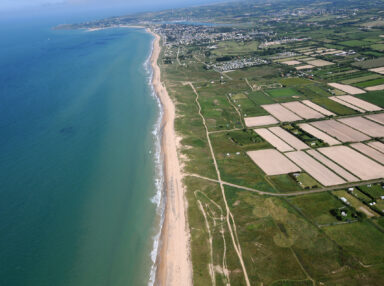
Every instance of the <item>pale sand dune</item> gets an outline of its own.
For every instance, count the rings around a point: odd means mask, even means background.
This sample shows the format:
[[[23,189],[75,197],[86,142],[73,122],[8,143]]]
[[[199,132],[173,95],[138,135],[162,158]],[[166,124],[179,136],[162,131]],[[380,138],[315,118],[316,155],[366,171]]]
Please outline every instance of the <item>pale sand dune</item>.
[[[156,285],[192,285],[192,268],[189,250],[189,231],[186,213],[186,201],[184,195],[184,187],[182,181],[182,172],[178,157],[176,133],[174,129],[175,107],[165,88],[161,82],[161,77],[160,68],[157,63],[160,52],[160,37],[154,33],[155,38],[151,60],[153,71],[153,78],[152,83],[157,95],[160,99],[163,107],[163,130],[162,147],[164,156],[166,192],[166,201],[165,218],[161,235],[161,243],[157,260]]]
[[[272,127],[268,129],[277,136],[279,137],[291,146],[297,150],[302,150],[307,149],[310,147],[287,131],[280,127]]]
[[[327,167],[346,180],[346,181],[351,182],[356,182],[361,180],[347,171],[321,154],[317,151],[313,149],[307,151],[307,153],[323,164]]]
[[[347,102],[353,105],[363,109],[367,111],[379,111],[383,109],[379,107],[366,101],[360,99],[350,95],[345,95],[343,96],[337,96],[337,98],[345,102]]]
[[[378,85],[365,88],[366,91],[377,91],[384,90],[384,84],[380,84],[382,85]]]
[[[350,145],[351,147],[373,159],[378,162],[382,164],[384,164],[384,154],[369,146],[362,143],[355,143]]]
[[[340,177],[334,173],[326,167],[314,159],[303,151],[298,151],[294,152],[284,153],[288,158],[309,174],[324,186],[338,185],[346,182]]]
[[[290,110],[301,117],[305,119],[313,119],[325,117],[322,114],[310,108],[302,103],[298,101],[295,101],[291,102],[281,103],[286,108]]]
[[[337,89],[341,90],[345,92],[353,95],[358,94],[367,93],[364,90],[348,85],[336,83],[328,83],[328,85]]]
[[[247,152],[248,156],[268,175],[276,175],[287,174],[295,172],[301,172],[300,168],[298,167],[279,152],[273,149],[268,149],[264,150],[251,151]]]
[[[378,163],[372,160],[349,147],[345,146],[334,146],[332,147],[327,147],[318,149],[320,152],[346,169],[363,180],[379,179],[384,177],[384,167]]]
[[[296,60],[292,60],[288,61],[282,62],[282,64],[285,64],[290,66],[295,65],[301,64],[301,62]]]
[[[305,124],[300,124],[299,127],[306,132],[319,139],[331,146],[340,144],[342,143],[320,130],[312,126],[307,123],[303,123]]]
[[[368,140],[371,138],[366,135],[354,129],[335,120],[326,120],[322,121],[312,122],[311,125],[321,130],[334,137],[342,142],[359,142]]]
[[[365,118],[358,116],[360,117],[354,117],[338,119],[338,121],[343,123],[355,129],[372,137],[384,137],[384,126],[381,125],[377,123],[371,121]]]
[[[301,65],[303,66],[299,66],[295,67],[297,71],[298,70],[310,69],[314,67],[313,65]]]
[[[283,122],[290,122],[302,120],[303,119],[289,110],[285,108],[281,105],[276,103],[276,104],[261,105],[262,108],[264,109],[273,116],[279,120]]]
[[[352,109],[362,113],[366,112],[365,110],[349,103],[342,100],[341,100],[335,96],[332,96],[328,98],[338,103],[348,107]]]
[[[334,63],[327,61],[319,59],[315,59],[317,60],[309,61],[308,60],[307,64],[312,65],[317,67],[321,67],[331,65],[335,64]]]
[[[277,149],[282,152],[291,151],[295,150],[289,145],[282,140],[267,129],[263,128],[260,129],[255,129],[254,131],[268,142]]]
[[[372,141],[374,142],[368,142],[367,144],[371,147],[381,152],[382,153],[384,153],[384,144],[380,142],[376,141]]]
[[[367,118],[371,120],[384,125],[384,113],[378,113],[380,114],[375,114],[364,116]]]
[[[268,115],[266,116],[248,117],[244,118],[245,123],[247,127],[255,127],[269,125],[276,124],[279,122],[272,116]]]
[[[336,114],[332,112],[329,111],[321,106],[318,105],[314,103],[309,100],[303,100],[302,103],[315,110],[321,113],[326,116],[335,116]]]

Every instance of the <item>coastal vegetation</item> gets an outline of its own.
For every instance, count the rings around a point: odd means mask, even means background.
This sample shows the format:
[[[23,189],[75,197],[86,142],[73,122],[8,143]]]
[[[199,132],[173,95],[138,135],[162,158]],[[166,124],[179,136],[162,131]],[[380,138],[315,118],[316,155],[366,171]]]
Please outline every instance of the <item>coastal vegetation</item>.
[[[180,137],[179,158],[183,166],[185,193],[188,204],[188,220],[194,284],[202,285],[382,285],[384,280],[384,253],[381,246],[384,241],[384,215],[383,160],[370,154],[383,152],[383,110],[384,56],[382,47],[384,41],[380,11],[384,8],[381,1],[367,1],[344,0],[340,1],[273,1],[273,5],[256,1],[249,1],[144,14],[117,18],[75,26],[79,28],[100,27],[138,23],[149,26],[162,37],[162,52],[158,62],[162,71],[161,78],[176,107],[175,130]],[[250,151],[264,151],[277,150],[300,167],[297,172],[268,175],[262,164],[248,155]],[[244,118],[273,115],[279,123],[263,126],[247,126]],[[290,138],[278,135],[271,126],[279,127],[302,143],[305,147],[295,147]],[[363,142],[364,150],[353,150],[353,142]],[[269,137],[253,131],[262,127]],[[357,125],[368,120],[370,129]],[[285,112],[273,113],[274,107]],[[378,115],[375,120],[367,119],[371,115]]]

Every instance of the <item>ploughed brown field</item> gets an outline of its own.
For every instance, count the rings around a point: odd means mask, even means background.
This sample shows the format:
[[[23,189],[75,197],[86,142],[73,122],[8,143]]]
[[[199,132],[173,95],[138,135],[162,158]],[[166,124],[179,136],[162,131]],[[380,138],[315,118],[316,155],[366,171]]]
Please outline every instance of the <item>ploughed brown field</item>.
[[[267,116],[248,117],[244,118],[245,123],[247,127],[255,127],[268,125],[277,124],[278,122],[274,117],[270,115],[265,115]]]
[[[350,108],[359,112],[364,113],[365,111],[365,110],[361,108],[351,104],[347,102],[342,100],[335,96],[330,97],[328,98],[338,103]]]
[[[312,149],[307,151],[307,153],[323,164],[327,167],[346,180],[346,181],[351,182],[355,182],[359,181],[359,178],[358,178],[347,171],[321,154],[317,151]]]
[[[337,83],[328,83],[328,85],[335,88],[343,91],[349,94],[353,94],[351,95],[366,93],[364,90],[354,87],[350,85],[343,84]]]
[[[264,150],[251,151],[247,152],[248,156],[268,175],[278,175],[291,173],[296,172],[301,172],[300,168],[298,167],[282,154],[274,149],[268,149]]]
[[[352,117],[348,118],[344,118],[340,119],[337,120],[355,129],[372,137],[384,137],[384,126],[383,126],[379,124],[362,117]]]
[[[299,127],[306,132],[330,145],[330,146],[335,145],[341,144],[341,142],[330,136],[324,132],[318,129],[307,123],[302,123],[304,124],[300,124]]]
[[[381,124],[384,124],[384,113],[378,113],[380,114],[375,114],[364,116],[369,119],[377,122]]]
[[[342,142],[359,142],[371,139],[366,135],[354,129],[335,120],[326,120],[324,121],[319,121],[311,123],[313,126],[321,130],[334,137]]]
[[[307,62],[308,64],[318,67],[326,66],[331,65],[335,64],[334,63],[327,61],[319,59],[315,59],[317,60],[309,61]]]
[[[380,84],[382,85],[378,85],[365,88],[366,91],[377,91],[384,90],[384,84]]]
[[[310,69],[314,67],[313,65],[301,65],[303,66],[299,66],[295,67],[297,71],[298,70]]]
[[[262,109],[263,108],[269,113],[280,121],[285,122],[290,122],[302,120],[302,118],[297,115],[289,110],[283,107],[282,105],[278,104],[269,104],[267,105],[261,105]]]
[[[300,167],[314,178],[323,185],[325,186],[338,185],[347,182],[344,180],[329,169],[307,154],[303,151],[297,151],[295,152],[291,152],[284,154]]]
[[[372,141],[374,142],[369,142],[368,145],[381,152],[384,153],[384,144],[380,142],[376,141]]]
[[[280,127],[272,127],[268,129],[270,130],[270,131],[283,140],[288,144],[297,150],[300,150],[307,149],[310,147],[287,131]]]
[[[384,67],[381,67],[377,68],[369,69],[369,71],[375,72],[380,74],[384,74]]]
[[[364,144],[362,143],[355,143],[350,145],[353,148],[378,162],[384,164],[384,154],[378,151],[372,147]]]
[[[292,60],[288,61],[282,62],[282,64],[285,64],[290,66],[295,65],[301,64],[301,62],[296,60]]]
[[[342,96],[336,96],[338,99],[353,105],[362,109],[366,111],[379,111],[383,109],[380,107],[368,102],[352,96],[350,95],[346,95]]]
[[[305,119],[312,119],[321,118],[325,116],[302,103],[298,101],[294,101],[292,102],[282,103],[283,106],[291,111],[295,113],[301,117]]]
[[[335,116],[335,113],[332,112],[324,108],[323,107],[316,104],[309,100],[303,100],[302,103],[315,110],[321,113],[326,116]]]
[[[335,146],[331,147],[327,147],[318,149],[320,152],[358,177],[362,180],[366,180],[379,179],[384,177],[384,167],[378,163],[347,146]]]
[[[285,142],[270,131],[269,130],[264,128],[259,128],[261,129],[255,129],[255,132],[263,138],[273,146],[277,149],[282,152],[285,152],[294,150],[292,147]]]

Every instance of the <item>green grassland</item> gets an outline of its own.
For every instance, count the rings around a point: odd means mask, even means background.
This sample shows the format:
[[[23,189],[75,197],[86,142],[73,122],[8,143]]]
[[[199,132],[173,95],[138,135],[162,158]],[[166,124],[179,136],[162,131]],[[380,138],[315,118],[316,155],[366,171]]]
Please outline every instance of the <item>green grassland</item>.
[[[361,201],[365,203],[367,203],[372,202],[372,198],[366,195],[362,192],[357,189],[355,189],[350,193]]]
[[[382,76],[381,75],[372,73],[373,74],[371,74],[364,76],[350,79],[344,80],[343,79],[342,83],[347,84],[351,84],[358,83],[366,81],[375,79],[382,78]]]
[[[376,50],[382,52],[380,51],[384,51],[384,44],[380,43],[379,44],[375,44],[370,46],[373,50]]]
[[[339,115],[352,115],[357,113],[356,111],[351,109],[332,100],[324,97],[325,98],[318,98],[312,99],[313,102]]]
[[[337,199],[333,196],[326,192],[326,193],[315,194],[296,197],[291,198],[288,200],[292,205],[312,222],[318,225],[332,224],[337,222],[337,219],[329,212],[333,209],[341,208],[343,205],[340,200]]]
[[[366,270],[355,261],[355,257],[344,251],[320,229],[316,227],[287,202],[281,199],[264,197],[238,190],[231,187],[226,188],[226,192],[231,211],[237,219],[239,239],[243,241],[242,245],[244,253],[244,258],[251,266],[248,271],[254,275],[254,281],[268,285],[301,285],[294,281],[314,279],[327,284],[333,280],[343,281],[346,285],[361,285],[366,278],[352,273]],[[375,232],[373,239],[380,239],[380,235]],[[364,255],[361,250],[352,253],[359,255]],[[282,279],[287,284],[280,284]],[[339,225],[331,227],[339,229]],[[377,258],[382,257],[380,253]],[[302,269],[305,269],[305,274]]]
[[[369,213],[371,217],[372,216],[376,216],[376,213],[369,210],[370,209],[366,206],[358,199],[354,196],[350,194],[344,190],[341,190],[333,192],[333,194],[340,198],[343,197],[348,200],[348,204],[352,207],[364,217]]]
[[[351,40],[347,41],[341,42],[338,44],[343,45],[349,47],[366,47],[370,45],[371,43],[366,41],[356,40]]]
[[[384,196],[384,191],[380,184],[374,184],[376,185],[368,186],[359,186],[358,188],[364,193],[373,199],[375,199],[375,200],[381,197],[382,196]]]
[[[368,92],[364,94],[357,95],[355,96],[361,99],[377,105],[383,108],[384,108],[384,95],[383,91],[371,91],[373,92]]]
[[[300,93],[294,89],[292,88],[283,88],[279,89],[270,89],[266,91],[268,94],[274,97],[288,97],[300,95]]]
[[[355,63],[352,65],[363,68],[364,69],[369,69],[384,66],[384,57],[379,57],[381,58],[372,59],[360,62]]]
[[[298,183],[289,175],[283,174],[285,175],[281,175],[271,176],[267,177],[268,182],[277,190],[281,193],[290,193],[295,192],[302,191],[302,189]]]
[[[190,204],[188,211],[188,220],[191,231],[191,254],[193,263],[194,283],[197,285],[211,285],[211,279],[209,273],[208,265],[213,264],[216,270],[215,273],[218,285],[225,285],[227,281],[225,275],[223,275],[223,257],[225,257],[226,266],[230,272],[230,281],[239,285],[243,284],[243,278],[240,266],[235,251],[231,242],[226,224],[220,218],[225,212],[225,207],[222,199],[220,190],[217,184],[211,183],[195,178],[187,177],[184,182],[189,190],[186,195]],[[209,233],[211,234],[212,240],[212,260],[210,253],[211,249],[209,243]],[[206,221],[202,212],[202,211],[206,212]],[[208,230],[207,225],[211,228]]]
[[[366,265],[370,265],[380,263],[384,260],[384,248],[378,247],[384,243],[384,235],[368,221],[354,223],[338,225],[337,227],[332,226],[324,228],[327,235],[343,247],[349,253],[355,256],[358,261]]]
[[[233,41],[225,41],[218,44],[216,49],[214,49],[212,53],[216,56],[220,57],[225,56],[238,56],[240,55],[252,53],[258,49],[259,42],[255,41],[241,42],[241,43]]]
[[[315,179],[308,174],[306,173],[300,173],[295,179],[303,189],[310,189],[317,188],[321,186]]]
[[[361,82],[354,84],[356,86],[362,88],[370,87],[371,86],[380,85],[384,83],[384,78],[380,78],[376,79],[370,80],[362,82]]]

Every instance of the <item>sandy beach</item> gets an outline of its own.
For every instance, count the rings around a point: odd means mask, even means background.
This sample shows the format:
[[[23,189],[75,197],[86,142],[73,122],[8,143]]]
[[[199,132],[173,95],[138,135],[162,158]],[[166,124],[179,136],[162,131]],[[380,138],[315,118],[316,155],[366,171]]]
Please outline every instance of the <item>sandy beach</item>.
[[[151,59],[151,63],[153,70],[153,87],[163,106],[163,120],[162,125],[163,129],[162,148],[164,159],[164,167],[166,194],[166,201],[164,223],[162,229],[161,238],[157,260],[156,285],[192,285],[192,268],[189,249],[189,232],[186,213],[187,205],[184,195],[185,190],[182,183],[182,171],[177,152],[177,137],[174,129],[175,107],[164,86],[161,82],[161,77],[160,68],[157,63],[161,51],[160,42],[160,36],[148,30],[155,37]]]

